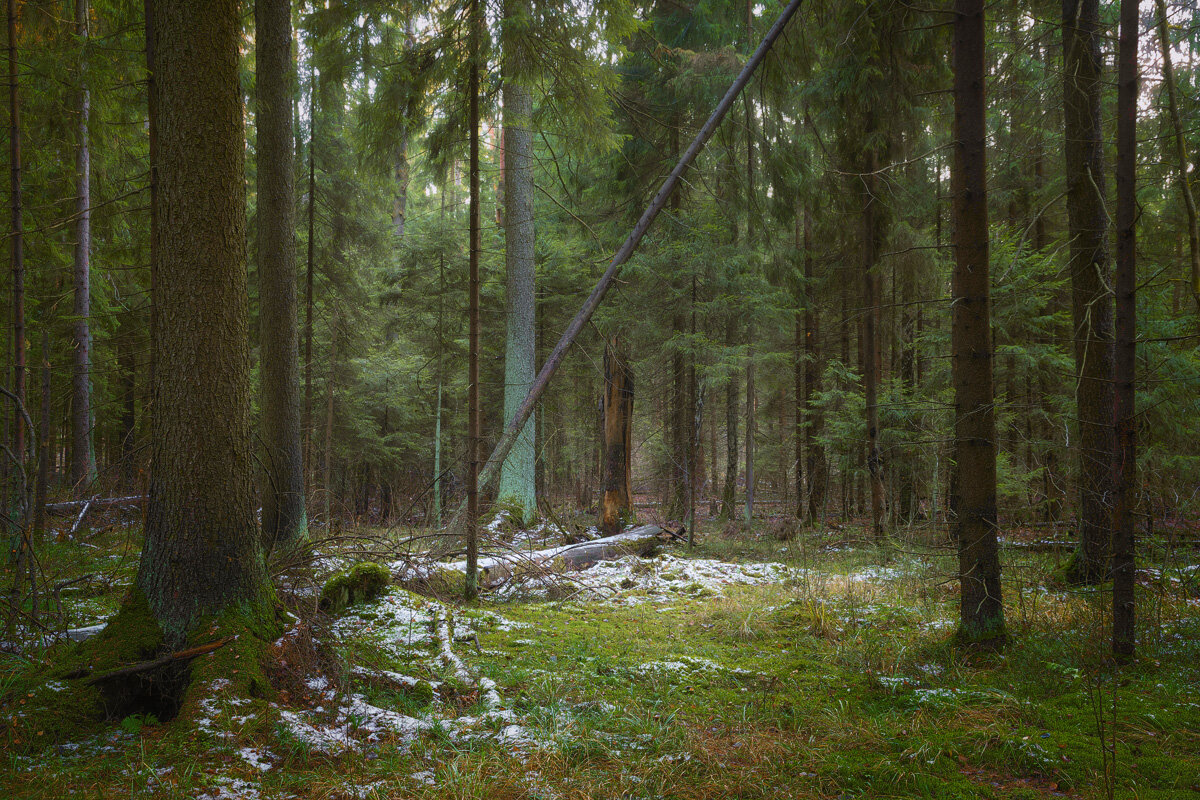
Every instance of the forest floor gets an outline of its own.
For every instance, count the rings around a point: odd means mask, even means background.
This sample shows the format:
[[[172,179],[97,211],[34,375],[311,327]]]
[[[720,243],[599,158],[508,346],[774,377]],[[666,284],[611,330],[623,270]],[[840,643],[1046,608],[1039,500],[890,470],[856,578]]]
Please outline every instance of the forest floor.
[[[222,678],[203,687],[200,703],[169,723],[139,712],[67,741],[43,741],[37,714],[49,696],[67,688],[52,675],[59,648],[0,654],[1,796],[12,798],[593,798],[1095,798],[1200,799],[1200,554],[1193,549],[1151,550],[1139,583],[1142,630],[1137,663],[1118,668],[1106,659],[1104,592],[1055,588],[1047,582],[1066,551],[1038,545],[1038,533],[1010,534],[1004,547],[1006,611],[1013,642],[999,653],[963,653],[952,645],[958,598],[951,549],[912,532],[882,545],[865,542],[858,528],[807,530],[786,541],[774,537],[787,527],[763,521],[758,532],[712,533],[693,550],[673,545],[656,557],[603,563],[581,573],[506,587],[469,606],[419,596],[397,587],[336,617],[312,613],[313,589],[297,591],[288,630],[272,647],[271,690],[260,697],[236,696]],[[134,527],[114,525],[79,543],[52,544],[44,557],[56,582],[91,574],[60,593],[71,626],[101,621],[115,608],[136,567],[138,538]],[[353,558],[335,549],[318,562],[325,572],[346,566]]]

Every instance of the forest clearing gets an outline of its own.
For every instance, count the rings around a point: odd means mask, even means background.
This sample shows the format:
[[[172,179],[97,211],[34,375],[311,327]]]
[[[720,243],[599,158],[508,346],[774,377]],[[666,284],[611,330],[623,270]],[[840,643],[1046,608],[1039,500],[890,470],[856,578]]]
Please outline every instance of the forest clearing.
[[[0,797],[281,798],[1163,798],[1200,797],[1200,408],[1200,7],[1190,0],[1000,0],[914,4],[901,0],[585,0],[567,5],[538,0],[7,0],[5,34],[8,194],[0,379]]]
[[[202,671],[209,683],[168,723],[144,708],[94,732],[62,730],[52,703],[67,681],[52,657],[30,674],[4,673],[7,763],[0,790],[6,797],[253,798],[523,798],[644,797],[1099,798],[1111,787],[1118,797],[1179,799],[1200,794],[1200,702],[1200,571],[1192,551],[1160,552],[1166,541],[1147,544],[1164,566],[1138,578],[1151,624],[1137,669],[1119,670],[1107,658],[1102,593],[1046,585],[1068,550],[1041,544],[1042,533],[1027,531],[1005,545],[1009,624],[1021,644],[1002,653],[964,653],[953,645],[957,601],[952,548],[920,538],[881,548],[864,541],[859,528],[785,535],[765,520],[757,533],[712,534],[696,549],[665,543],[657,555],[602,561],[583,571],[543,575],[505,584],[471,607],[412,593],[397,585],[331,616],[313,614],[319,580],[283,580],[280,596],[291,611],[263,677],[271,689],[246,694],[236,661]],[[135,571],[129,529],[115,526],[63,559],[56,581],[89,574],[62,597],[73,627],[110,615]],[[501,521],[496,541],[523,550],[562,538],[542,530],[535,541]],[[364,554],[330,552],[318,562],[325,573],[360,562]]]

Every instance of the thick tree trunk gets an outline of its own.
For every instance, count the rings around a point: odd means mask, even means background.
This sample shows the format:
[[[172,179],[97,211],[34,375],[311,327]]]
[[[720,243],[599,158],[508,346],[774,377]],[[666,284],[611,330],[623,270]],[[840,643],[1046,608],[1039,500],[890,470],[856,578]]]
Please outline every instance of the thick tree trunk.
[[[504,129],[503,136],[506,293],[506,329],[504,419],[510,419],[516,412],[534,380],[536,331],[535,320],[535,232],[533,210],[533,140],[531,128],[533,107],[531,93],[510,67],[516,53],[507,53],[504,63]],[[497,495],[499,501],[520,510],[523,522],[531,522],[537,517],[535,423],[531,420],[526,422],[502,466]],[[505,0],[506,27],[513,24],[512,20],[525,18],[530,14],[529,0]],[[504,41],[512,48],[511,37],[517,34],[505,28]]]
[[[92,430],[93,422],[91,384],[90,277],[90,253],[91,237],[89,120],[90,116],[90,95],[87,80],[88,0],[75,0],[75,31],[85,49],[80,61],[80,83],[77,96],[76,145],[76,235],[73,270],[75,323],[74,328],[75,361],[72,382],[72,460],[70,481],[76,491],[83,492],[96,478],[96,463]]]
[[[1113,430],[1112,343],[1112,296],[1108,288],[1110,275],[1107,247],[1107,224],[1100,100],[1102,71],[1098,0],[1064,0],[1064,120],[1074,352],[1075,359],[1079,454],[1080,546],[1067,577],[1078,582],[1097,583],[1108,577],[1111,522]]]
[[[1113,562],[1113,653],[1126,659],[1134,654],[1136,637],[1135,588],[1135,513],[1138,497],[1136,462],[1136,224],[1137,210],[1136,187],[1137,50],[1138,44],[1138,0],[1123,0],[1120,4],[1120,25],[1118,58],[1116,258],[1115,282],[1116,304],[1116,326],[1114,431],[1117,448],[1114,461]]]
[[[294,154],[293,150],[292,107],[295,80],[291,51],[291,4],[286,0],[256,0],[257,126],[258,165],[257,169],[260,324],[261,426],[265,474],[261,485],[263,536],[268,545],[291,543],[305,536],[307,527],[305,508],[299,381],[295,246]]]
[[[960,586],[960,642],[999,644],[1006,638],[1002,603],[997,532],[996,480],[996,437],[993,386],[993,349],[990,314],[989,256],[986,172],[986,108],[984,94],[984,0],[956,0],[954,32],[955,147],[952,175],[955,265],[953,276],[952,329],[953,382],[955,395],[953,530],[958,545]]]
[[[603,464],[601,508],[599,528],[605,536],[617,533],[626,525],[634,521],[634,509],[631,490],[632,420],[634,396],[634,379],[624,344],[618,336],[612,336],[606,346],[604,357],[603,434]]]
[[[178,641],[200,618],[241,602],[259,602],[269,596],[270,588],[255,520],[250,402],[250,365],[244,243],[245,210],[243,113],[239,88],[240,21],[238,3],[226,0],[200,5],[182,0],[159,0],[155,5],[154,101],[159,115],[156,274],[155,318],[158,337],[152,468],[144,545],[136,581],[169,640]]]

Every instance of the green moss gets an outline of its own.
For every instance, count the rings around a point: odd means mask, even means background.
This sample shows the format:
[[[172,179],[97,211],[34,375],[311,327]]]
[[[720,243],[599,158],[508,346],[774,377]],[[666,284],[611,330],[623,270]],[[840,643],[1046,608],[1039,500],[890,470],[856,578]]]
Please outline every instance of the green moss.
[[[462,598],[465,588],[465,574],[461,571],[443,567],[434,567],[428,574],[421,577],[407,580],[404,584],[405,588],[419,594],[439,598]]]
[[[328,580],[322,590],[319,603],[321,609],[331,613],[336,613],[347,607],[374,599],[380,595],[390,582],[391,578],[389,570],[383,565],[373,562],[360,562],[349,569],[337,573]]]

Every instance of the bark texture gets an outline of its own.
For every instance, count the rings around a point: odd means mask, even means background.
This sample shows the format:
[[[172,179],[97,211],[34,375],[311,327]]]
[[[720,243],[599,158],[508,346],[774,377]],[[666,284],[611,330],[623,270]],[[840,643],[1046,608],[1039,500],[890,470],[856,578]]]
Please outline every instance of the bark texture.
[[[631,489],[632,423],[634,395],[634,378],[625,347],[620,337],[612,336],[606,346],[604,357],[603,434],[603,465],[601,507],[599,528],[604,536],[614,535],[635,519]]]
[[[1121,0],[1118,66],[1118,100],[1116,184],[1117,196],[1116,220],[1117,232],[1115,285],[1116,299],[1116,328],[1114,429],[1117,447],[1114,463],[1115,502],[1113,516],[1113,650],[1115,655],[1126,658],[1134,655],[1136,624],[1135,589],[1135,511],[1137,504],[1136,437],[1135,411],[1136,395],[1136,151],[1138,13],[1138,0]]]
[[[531,94],[512,67],[513,55],[509,48],[504,63],[504,131],[503,138],[506,293],[506,331],[504,417],[506,422],[515,415],[535,378],[535,232],[533,212],[533,144],[531,122],[533,108]],[[524,426],[502,466],[497,497],[521,512],[523,522],[530,522],[537,516],[535,426],[531,419]],[[508,0],[505,4],[505,17],[529,15],[528,0]],[[511,33],[506,20],[506,42]]]
[[[1102,71],[1098,0],[1064,0],[1064,118],[1071,289],[1079,452],[1080,546],[1067,577],[1076,582],[1096,583],[1108,577],[1111,524],[1113,431],[1112,342],[1112,296],[1108,288],[1110,281],[1100,100]]]
[[[255,519],[246,288],[243,112],[239,89],[239,4],[233,0],[165,0],[155,3],[154,99],[158,117],[157,168],[156,284],[154,302],[157,368],[154,375],[153,456],[144,545],[136,581],[168,638],[179,638],[204,615],[216,613],[235,603],[262,601],[270,590]]]
[[[295,242],[294,151],[292,109],[295,81],[291,50],[291,6],[287,0],[256,0],[257,126],[258,261],[260,286],[261,422],[265,474],[262,484],[262,517],[264,541],[273,544],[289,543],[305,536],[307,524],[305,508],[300,399]]]
[[[862,244],[863,276],[863,305],[864,309],[861,339],[867,431],[866,456],[870,486],[870,506],[873,534],[877,539],[883,537],[884,501],[883,467],[879,443],[878,395],[881,378],[880,352],[878,331],[880,312],[881,279],[876,265],[879,240],[881,231],[880,202],[878,196],[877,155],[872,151],[867,154],[863,178]]]
[[[999,643],[1005,638],[997,533],[996,476],[996,437],[993,389],[993,348],[990,317],[989,255],[986,174],[984,74],[984,0],[956,0],[954,34],[955,143],[952,176],[955,263],[952,292],[952,365],[955,405],[953,526],[959,554],[960,606],[960,641]]]

